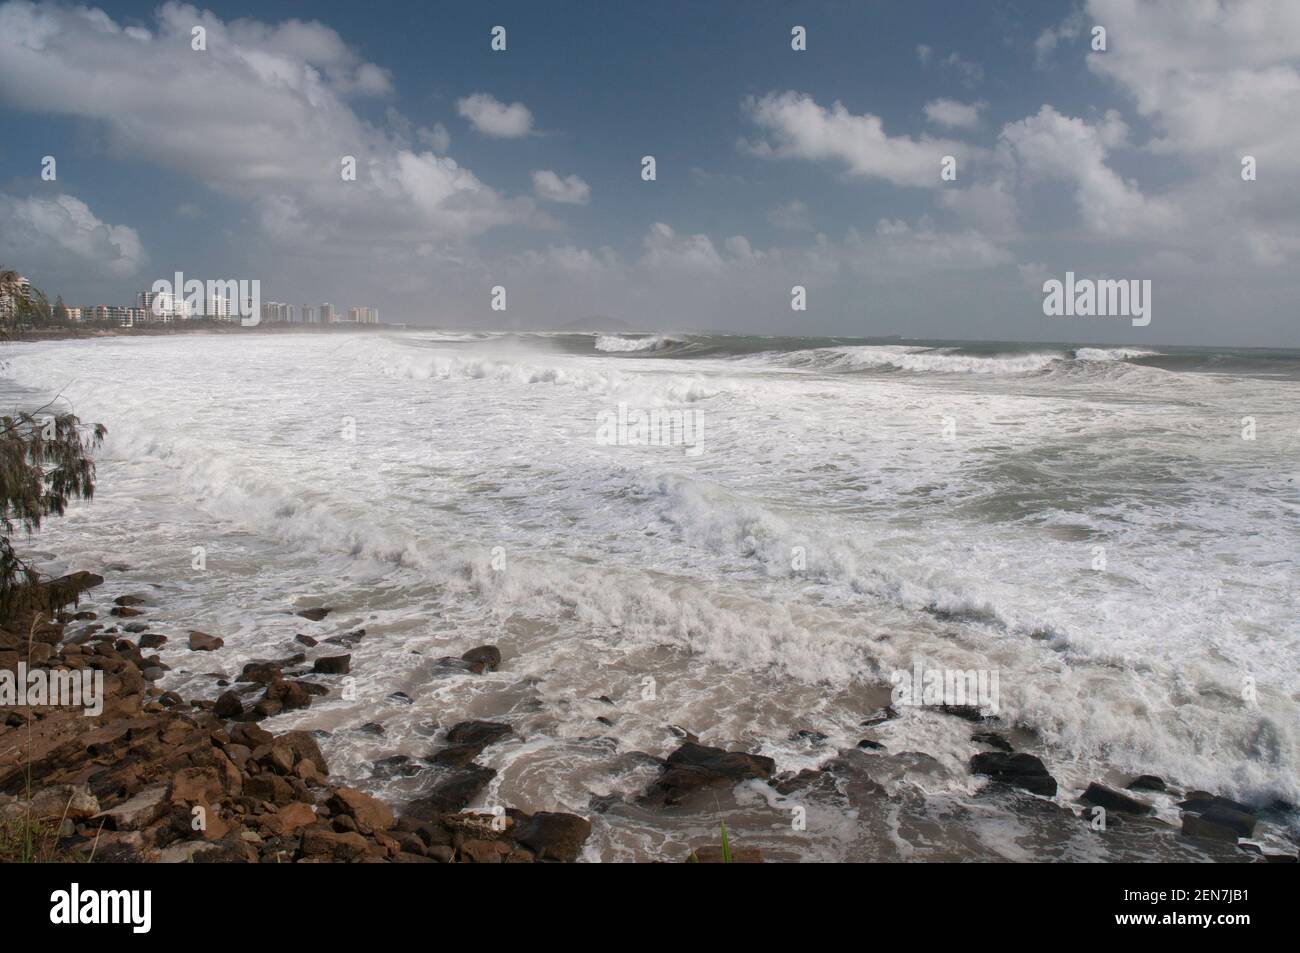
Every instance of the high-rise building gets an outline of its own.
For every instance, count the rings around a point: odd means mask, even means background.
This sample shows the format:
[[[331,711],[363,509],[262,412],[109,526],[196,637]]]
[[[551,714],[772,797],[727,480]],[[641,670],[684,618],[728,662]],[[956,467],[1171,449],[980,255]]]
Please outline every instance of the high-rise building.
[[[148,320],[167,322],[179,319],[183,319],[189,316],[189,306],[183,296],[169,291],[161,292],[143,291],[138,294],[138,307],[148,313]]]
[[[308,324],[312,324],[317,323],[317,316],[315,307],[304,303],[300,308],[301,323]]]
[[[349,321],[354,323],[363,324],[379,324],[379,314],[378,309],[370,307],[362,306],[360,307],[354,307],[349,310]]]
[[[6,292],[0,295],[0,316],[11,317],[17,309],[17,298],[27,301],[31,301],[31,287],[29,279],[23,276],[18,276],[12,293]]]
[[[327,302],[321,305],[320,310],[320,324],[331,324],[338,323],[339,317],[337,309],[331,304]]]

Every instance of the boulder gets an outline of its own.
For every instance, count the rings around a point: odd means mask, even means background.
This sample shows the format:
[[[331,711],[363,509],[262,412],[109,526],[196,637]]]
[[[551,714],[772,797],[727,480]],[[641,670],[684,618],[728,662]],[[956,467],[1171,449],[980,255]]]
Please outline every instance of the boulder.
[[[236,718],[242,715],[244,711],[244,707],[238,694],[232,690],[228,690],[218,697],[213,708],[213,714],[220,718]]]
[[[342,814],[352,817],[361,833],[369,833],[387,830],[393,826],[395,819],[393,812],[383,802],[352,788],[341,787],[333,789],[327,803],[331,810],[337,814]]]
[[[1161,792],[1166,791],[1166,783],[1162,778],[1152,775],[1141,775],[1130,782],[1127,786],[1127,790],[1139,790]]]
[[[664,772],[646,794],[650,800],[660,800],[666,804],[676,804],[695,790],[721,783],[731,784],[750,779],[769,779],[775,771],[775,763],[771,758],[740,752],[730,752],[720,748],[707,746],[688,740],[666,758]]]
[[[501,663],[501,653],[496,646],[486,645],[471,649],[461,656],[461,660],[469,664],[476,674],[481,674],[485,671],[496,671]]]
[[[214,651],[221,648],[224,644],[224,640],[219,637],[214,636],[198,631],[191,631],[189,634],[189,648],[193,651]]]
[[[91,822],[102,820],[108,829],[119,831],[134,831],[144,829],[162,817],[169,807],[167,796],[169,785],[165,783],[153,785],[141,791],[123,803],[102,811],[92,816]]]
[[[314,663],[313,670],[317,673],[334,675],[349,674],[351,655],[328,656],[317,658]]]
[[[496,772],[489,768],[472,764],[462,768],[444,770],[425,795],[411,802],[406,809],[406,817],[424,822],[434,820],[444,814],[458,812],[475,799],[495,776]]]
[[[1149,803],[1114,790],[1097,782],[1091,782],[1080,799],[1083,803],[1101,807],[1108,811],[1138,815],[1147,815],[1153,813],[1153,808]]]
[[[324,607],[317,607],[298,611],[296,615],[310,621],[322,621],[333,609]]]
[[[997,781],[1048,797],[1056,796],[1057,784],[1048,772],[1040,759],[1027,753],[1009,754],[1001,752],[981,752],[972,757],[969,768],[973,773],[988,776]]]
[[[591,821],[573,814],[553,812],[539,812],[531,816],[517,817],[512,834],[513,839],[528,848],[539,861],[551,860],[569,863],[576,861],[584,843],[591,833]]]

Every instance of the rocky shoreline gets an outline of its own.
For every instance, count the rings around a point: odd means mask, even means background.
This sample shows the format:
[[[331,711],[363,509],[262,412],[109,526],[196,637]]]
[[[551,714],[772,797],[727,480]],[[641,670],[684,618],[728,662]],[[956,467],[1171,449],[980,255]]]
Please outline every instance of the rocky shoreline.
[[[484,750],[516,733],[505,721],[462,720],[441,733],[442,746],[424,758],[394,755],[373,764],[377,777],[421,777],[421,795],[397,807],[333,779],[317,740],[326,733],[297,730],[275,735],[258,723],[337,690],[352,668],[349,649],[366,636],[362,629],[323,638],[298,634],[302,652],[246,663],[239,675],[217,680],[217,697],[188,699],[156,686],[168,669],[157,653],[169,637],[150,629],[148,599],[130,595],[116,597],[104,616],[74,607],[78,596],[104,583],[100,575],[80,571],[38,588],[27,611],[0,631],[0,675],[25,671],[97,673],[103,676],[102,711],[89,718],[81,708],[38,705],[0,706],[0,858],[19,827],[41,845],[43,859],[107,862],[326,862],[467,863],[574,862],[592,833],[591,819],[566,812],[467,811],[497,774],[477,760]],[[1296,852],[1265,851],[1248,842],[1260,821],[1254,808],[1204,791],[1174,792],[1158,777],[1143,775],[1120,787],[1093,781],[1071,809],[1053,802],[1058,784],[1040,758],[1014,749],[1011,732],[976,709],[948,705],[943,714],[972,723],[970,772],[993,780],[985,790],[1063,842],[1102,817],[1111,828],[1173,844],[1177,859],[1297,861]],[[886,763],[929,770],[920,752],[888,753],[880,742],[866,736],[855,749],[833,752],[816,768],[780,774],[770,757],[705,745],[690,731],[675,729],[679,745],[663,759],[636,751],[658,774],[635,801],[648,811],[673,811],[746,781],[766,785],[775,798],[825,798],[861,815],[889,799],[878,780]],[[497,670],[503,662],[496,646],[486,645],[435,662],[438,668],[474,675]],[[1155,818],[1151,795],[1180,797],[1181,831]],[[221,637],[191,630],[185,638],[191,652],[220,652]],[[721,849],[715,844],[665,860],[722,861]],[[861,722],[867,733],[900,714],[888,705]],[[758,848],[733,849],[730,862],[762,862]],[[331,611],[324,607],[297,612],[307,621],[321,622]],[[809,728],[799,733],[813,749],[825,743],[825,736]],[[1114,859],[1144,859],[1137,841]],[[593,797],[593,813],[611,808]]]
[[[462,812],[495,773],[472,760],[488,745],[510,731],[507,725],[467,721],[453,727],[435,760],[449,770],[432,790],[397,814],[387,803],[334,781],[314,735],[303,730],[274,735],[257,723],[283,710],[307,706],[328,688],[297,678],[306,655],[247,664],[236,683],[214,700],[187,700],[154,686],[168,668],[153,651],[167,640],[144,623],[143,598],[118,596],[106,620],[89,611],[64,612],[62,597],[102,585],[102,577],[85,571],[59,579],[31,599],[38,606],[0,632],[0,671],[93,672],[103,674],[102,712],[89,718],[82,708],[25,704],[0,709],[0,817],[13,843],[34,834],[38,859],[107,862],[393,862],[398,863],[573,862],[591,831],[590,820],[566,813],[506,810],[487,814]],[[486,646],[449,662],[477,672],[500,663],[499,652]],[[309,670],[329,675],[347,674],[348,654],[318,656]],[[191,651],[218,651],[223,640],[200,632],[189,633]]]

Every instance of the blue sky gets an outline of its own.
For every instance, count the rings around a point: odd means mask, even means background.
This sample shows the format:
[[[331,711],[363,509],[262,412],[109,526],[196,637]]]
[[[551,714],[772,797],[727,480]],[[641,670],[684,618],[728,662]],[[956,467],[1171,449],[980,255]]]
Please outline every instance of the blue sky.
[[[1103,0],[1008,3],[411,3],[103,4],[95,8],[0,2],[0,259],[72,304],[119,303],[178,269],[193,277],[260,278],[263,299],[378,305],[385,319],[425,324],[548,326],[603,313],[645,328],[974,338],[1296,346],[1300,240],[1300,5],[1277,0]],[[1041,282],[1067,272],[1153,281],[1153,322],[1143,329],[1115,319],[1054,319],[1043,316]],[[342,153],[358,156],[359,180],[345,184],[335,172]],[[957,181],[939,182],[938,157],[957,155]],[[489,289],[508,288],[507,313],[489,311]],[[808,311],[790,311],[790,287],[808,287]],[[1257,154],[1259,179],[1242,182],[1239,161]],[[489,30],[506,26],[508,50],[491,51]],[[807,28],[807,52],[790,50],[790,29]],[[640,158],[655,155],[657,181],[641,181]],[[207,51],[189,49],[193,25],[207,29]],[[1108,50],[1091,51],[1091,29],[1106,26]],[[58,160],[56,181],[39,178],[44,155]]]

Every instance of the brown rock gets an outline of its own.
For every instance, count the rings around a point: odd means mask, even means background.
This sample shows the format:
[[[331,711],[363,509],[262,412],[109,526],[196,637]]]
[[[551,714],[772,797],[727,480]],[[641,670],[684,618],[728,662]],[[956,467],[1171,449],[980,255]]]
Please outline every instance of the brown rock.
[[[485,671],[496,671],[501,663],[501,653],[496,646],[486,645],[471,649],[462,655],[460,659],[471,664],[476,674],[481,674]]]
[[[335,656],[328,656],[317,658],[314,663],[313,670],[318,673],[335,675],[340,674],[349,674],[351,654]]]
[[[244,708],[238,694],[232,690],[228,690],[218,697],[212,713],[221,718],[236,718],[243,714]]]
[[[539,812],[529,817],[517,818],[512,834],[513,838],[535,853],[537,860],[552,860],[569,863],[576,861],[586,840],[591,832],[591,822],[581,817],[566,813]]]
[[[224,644],[224,640],[218,637],[212,636],[199,631],[191,631],[189,634],[189,648],[193,651],[213,651],[221,648]]]
[[[292,802],[279,809],[276,813],[267,817],[262,820],[263,827],[270,835],[283,839],[295,831],[313,824],[317,822],[317,814],[311,805],[301,802]]]
[[[351,816],[356,822],[359,830],[365,833],[387,830],[393,826],[395,819],[392,811],[382,802],[352,788],[341,787],[333,790],[327,802],[334,812]]]

